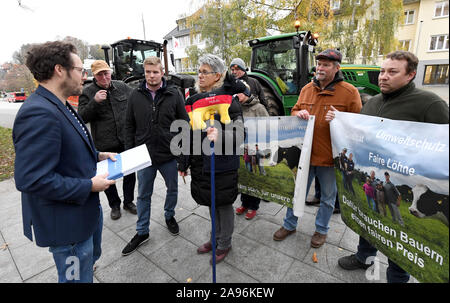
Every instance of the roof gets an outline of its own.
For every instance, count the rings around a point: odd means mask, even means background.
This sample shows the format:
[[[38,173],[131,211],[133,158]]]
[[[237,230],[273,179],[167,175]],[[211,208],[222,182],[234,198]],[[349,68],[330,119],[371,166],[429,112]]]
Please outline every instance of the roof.
[[[178,26],[171,31],[162,38],[165,40],[167,40],[172,38],[173,37],[177,38],[180,37],[185,36],[190,34],[190,29],[184,29],[180,31],[178,30]]]

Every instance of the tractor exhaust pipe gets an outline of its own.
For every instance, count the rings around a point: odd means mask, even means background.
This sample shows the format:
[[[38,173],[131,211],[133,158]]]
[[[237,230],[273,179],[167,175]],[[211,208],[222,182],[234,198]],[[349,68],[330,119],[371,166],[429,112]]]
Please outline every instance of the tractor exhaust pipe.
[[[168,40],[164,40],[163,45],[163,55],[164,59],[165,73],[166,78],[169,74],[168,57],[167,52],[167,48]]]

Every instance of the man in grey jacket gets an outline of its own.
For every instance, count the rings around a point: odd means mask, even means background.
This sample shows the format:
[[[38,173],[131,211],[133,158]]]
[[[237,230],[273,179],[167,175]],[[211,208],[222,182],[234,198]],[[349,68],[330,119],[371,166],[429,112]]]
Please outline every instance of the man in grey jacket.
[[[120,81],[111,80],[111,73],[112,71],[106,62],[102,60],[97,60],[92,63],[91,69],[94,76],[94,82],[84,88],[82,94],[79,98],[79,103],[78,112],[86,124],[90,122],[91,131],[95,145],[98,150],[106,150],[118,153],[125,151],[124,128],[128,98],[133,90],[126,84]],[[124,192],[123,208],[133,214],[137,214],[136,206],[133,202],[136,177],[134,173],[123,177],[123,194]],[[116,186],[112,185],[105,191],[111,210],[111,219],[116,220],[121,217],[120,208],[121,200],[118,194]]]

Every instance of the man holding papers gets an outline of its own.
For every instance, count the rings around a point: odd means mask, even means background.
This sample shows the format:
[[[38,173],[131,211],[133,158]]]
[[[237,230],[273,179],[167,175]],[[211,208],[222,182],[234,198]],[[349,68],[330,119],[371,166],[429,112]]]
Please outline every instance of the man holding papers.
[[[34,237],[38,247],[48,247],[52,253],[58,273],[58,282],[93,282],[93,265],[100,256],[103,217],[98,192],[103,191],[113,184],[114,180],[106,180],[107,174],[96,176],[96,162],[110,158],[114,160],[114,154],[97,152],[91,137],[82,120],[66,100],[70,96],[81,94],[83,83],[86,77],[82,62],[76,53],[76,49],[72,44],[56,41],[34,46],[28,53],[26,64],[40,85],[21,107],[15,119],[13,130],[13,140],[15,148],[15,181],[17,189],[22,192],[22,209],[24,233],[31,241]]]
[[[153,186],[158,170],[165,180],[167,190],[164,208],[166,223],[171,234],[178,235],[179,228],[174,216],[178,192],[178,178],[176,157],[171,153],[170,143],[175,134],[170,132],[170,127],[173,121],[181,119],[189,122],[188,114],[185,109],[183,97],[175,87],[169,86],[163,76],[163,65],[158,57],[149,57],[144,62],[145,79],[138,88],[134,90],[129,99],[128,104],[125,127],[125,148],[129,149],[145,143],[150,155],[152,165],[137,172],[138,184],[137,213],[138,217],[135,235],[122,251],[122,255],[126,256],[133,252],[142,244],[148,241],[151,209],[151,198],[153,191]]]

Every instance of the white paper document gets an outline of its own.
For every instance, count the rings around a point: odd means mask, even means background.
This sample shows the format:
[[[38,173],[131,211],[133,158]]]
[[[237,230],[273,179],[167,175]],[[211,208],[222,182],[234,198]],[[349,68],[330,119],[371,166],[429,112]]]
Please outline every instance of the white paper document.
[[[138,171],[151,165],[151,159],[147,148],[145,144],[136,147],[128,150],[121,153],[116,156],[117,161],[113,161],[110,159],[104,160],[97,163],[97,171],[96,175],[103,174],[109,172],[107,179],[114,180]]]

